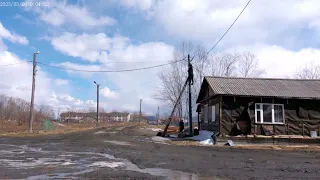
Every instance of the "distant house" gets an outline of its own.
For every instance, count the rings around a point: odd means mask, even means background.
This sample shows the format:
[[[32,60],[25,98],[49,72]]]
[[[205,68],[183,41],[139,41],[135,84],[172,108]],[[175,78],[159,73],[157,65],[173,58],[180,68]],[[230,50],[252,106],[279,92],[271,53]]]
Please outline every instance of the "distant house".
[[[130,113],[124,112],[111,112],[109,113],[99,113],[99,116],[101,120],[108,121],[125,121],[127,122],[131,120],[131,116]]]
[[[83,122],[86,122],[95,121],[95,115],[94,113],[90,113],[74,112],[65,112],[60,114],[60,121],[65,122],[72,123],[81,122],[79,123]]]
[[[258,135],[310,135],[312,131],[320,131],[320,80],[275,79],[253,78],[238,78],[216,77],[205,77],[201,86],[197,101],[200,125],[202,129],[218,132],[222,135],[257,134]]]
[[[96,121],[96,113],[94,112],[85,113],[71,112],[66,112],[61,114],[60,115],[60,120],[63,122],[71,122],[69,123],[77,122],[81,122]],[[127,122],[131,120],[131,116],[130,113],[122,112],[112,112],[108,113],[99,113],[99,120],[102,121],[121,121],[121,122],[125,121]]]

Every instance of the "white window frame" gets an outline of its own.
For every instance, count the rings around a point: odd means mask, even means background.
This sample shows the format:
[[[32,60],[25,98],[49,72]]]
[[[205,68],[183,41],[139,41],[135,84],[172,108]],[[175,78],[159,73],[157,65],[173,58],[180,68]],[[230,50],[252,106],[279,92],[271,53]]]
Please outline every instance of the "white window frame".
[[[282,104],[265,103],[255,103],[255,123],[260,124],[285,124],[285,116],[284,105]],[[263,105],[271,105],[272,107],[272,122],[264,122],[263,119]],[[282,107],[283,115],[283,122],[275,122],[274,107],[275,105],[280,106]],[[260,111],[260,118],[261,122],[257,122],[257,111]],[[257,105],[260,105],[260,109],[256,109]]]
[[[212,109],[211,114],[212,118],[211,119],[212,122],[216,122],[216,118],[215,105],[211,106]]]

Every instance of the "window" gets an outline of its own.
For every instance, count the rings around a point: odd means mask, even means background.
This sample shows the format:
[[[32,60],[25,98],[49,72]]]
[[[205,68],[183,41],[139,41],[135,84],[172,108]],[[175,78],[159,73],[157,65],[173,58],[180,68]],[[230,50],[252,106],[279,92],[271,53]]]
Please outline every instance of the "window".
[[[215,106],[212,106],[212,117],[211,115],[212,119],[211,118],[212,122],[215,122],[216,120],[216,113],[215,109],[216,111]]]
[[[277,124],[283,124],[284,122],[284,105],[282,104],[273,104],[257,103],[255,106],[255,119],[256,123]]]
[[[205,105],[204,106],[204,121],[208,123],[208,104],[207,104]]]

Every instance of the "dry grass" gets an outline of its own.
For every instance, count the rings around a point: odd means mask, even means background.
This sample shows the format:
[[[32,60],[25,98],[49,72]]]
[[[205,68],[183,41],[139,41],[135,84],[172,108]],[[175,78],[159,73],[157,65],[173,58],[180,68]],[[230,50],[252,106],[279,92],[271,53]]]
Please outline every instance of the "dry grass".
[[[50,130],[44,131],[46,130],[41,130],[40,125],[41,124],[34,124],[33,129],[33,134],[29,133],[29,129],[27,124],[20,125],[20,126],[15,122],[5,122],[0,128],[0,137],[18,137],[35,136],[44,135],[63,134],[73,132],[85,131],[88,130],[96,128],[96,123],[92,122],[93,123],[63,124],[62,124],[54,122],[55,130]],[[123,126],[125,126],[134,125],[134,123],[99,123],[99,127]]]

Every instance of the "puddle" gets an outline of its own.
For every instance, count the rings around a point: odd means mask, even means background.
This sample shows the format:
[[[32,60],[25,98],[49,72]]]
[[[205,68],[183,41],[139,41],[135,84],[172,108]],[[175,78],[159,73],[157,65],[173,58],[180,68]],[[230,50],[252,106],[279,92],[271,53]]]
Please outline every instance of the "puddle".
[[[84,173],[89,173],[95,170],[96,169],[88,169],[84,170],[70,173],[59,173],[51,174],[41,175],[31,176],[26,178],[27,180],[31,180],[48,179],[55,179],[70,178],[75,177],[79,175],[86,174]]]
[[[153,176],[157,176],[166,177],[170,179],[182,179],[180,180],[188,179],[197,180],[198,178],[198,176],[197,175],[193,173],[189,173],[185,172],[172,170],[168,169],[156,168],[147,168],[143,169],[139,168],[136,164],[134,164],[129,161],[127,161],[126,164],[126,170],[149,174]]]
[[[32,176],[25,178],[30,180],[39,179],[51,179],[74,178],[79,177],[77,176],[97,170],[100,168],[119,168],[124,170],[137,172],[141,173],[145,173],[154,176],[166,177],[170,179],[198,179],[198,176],[196,174],[172,170],[168,169],[156,168],[147,168],[143,169],[138,167],[137,165],[126,159],[116,158],[111,155],[102,153],[86,152],[78,152],[56,151],[46,151],[39,148],[33,148],[25,146],[10,146],[21,150],[19,151],[12,151],[13,155],[19,154],[22,149],[27,153],[17,158],[22,158],[22,160],[16,160],[5,158],[7,159],[0,159],[0,167],[12,167],[17,169],[40,168],[38,167],[44,168],[50,166],[50,167],[55,166],[57,172],[62,168],[69,168],[67,169],[76,172],[62,173],[53,173],[41,175]],[[120,145],[132,145],[128,142],[114,141],[106,141],[106,142],[119,144]],[[32,155],[41,156],[41,158],[31,158],[28,153],[31,151]],[[166,141],[169,139],[157,137],[156,136],[156,140]],[[71,156],[74,159],[66,159]],[[56,158],[47,158],[54,156]],[[95,157],[99,156],[99,158],[93,158]],[[112,160],[115,162],[110,162]],[[40,154],[33,154],[38,153]]]
[[[110,143],[118,145],[129,146],[135,146],[129,143],[130,142],[118,141],[112,141],[104,140],[104,142]]]

